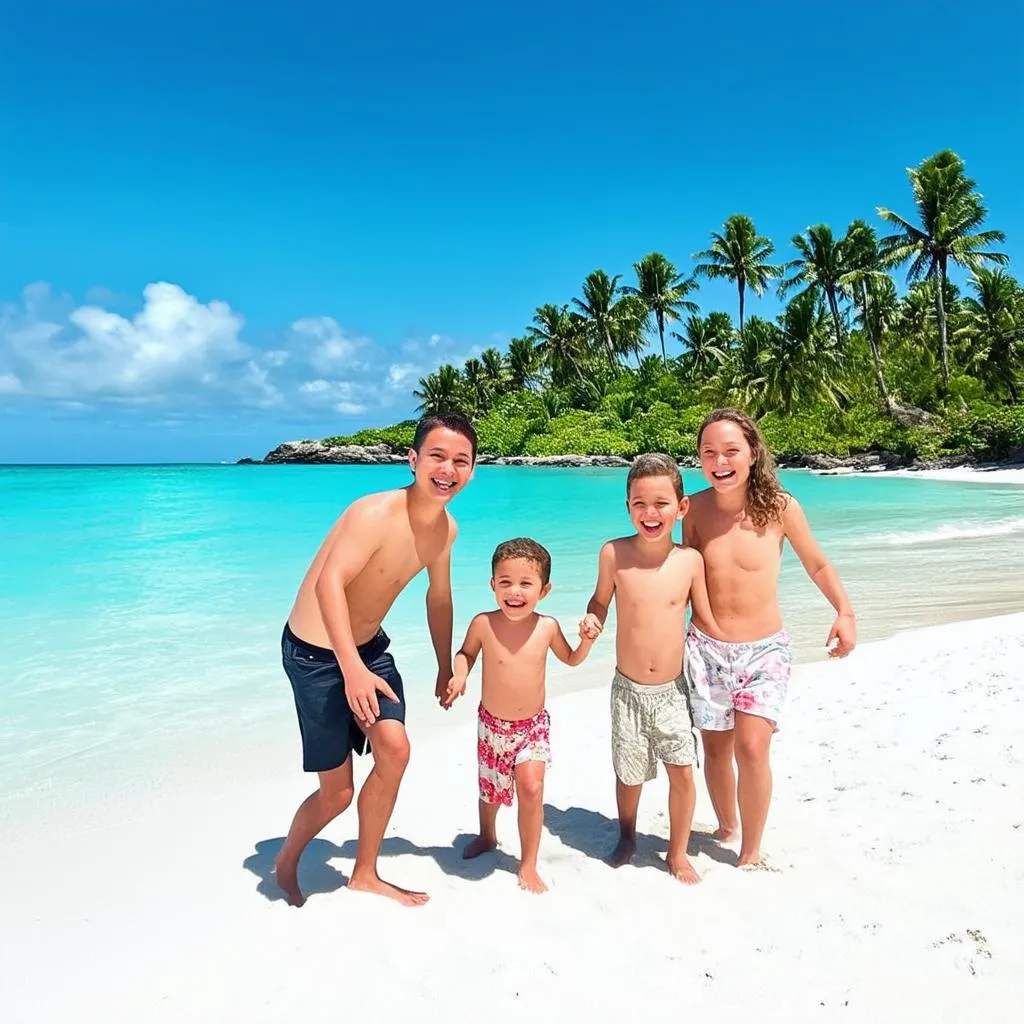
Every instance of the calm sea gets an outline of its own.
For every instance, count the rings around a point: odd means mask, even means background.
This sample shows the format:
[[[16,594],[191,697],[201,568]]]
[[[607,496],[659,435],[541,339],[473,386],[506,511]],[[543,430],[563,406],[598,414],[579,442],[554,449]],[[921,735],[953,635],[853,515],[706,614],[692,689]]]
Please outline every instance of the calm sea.
[[[7,798],[86,770],[199,736],[212,756],[239,731],[262,729],[273,716],[287,715],[279,728],[291,735],[290,696],[279,663],[279,634],[301,575],[338,512],[357,495],[406,483],[405,467],[193,466],[0,468],[0,795]],[[1013,485],[959,484],[910,478],[824,477],[788,472],[784,483],[803,503],[816,534],[848,585],[866,641],[923,624],[1024,609],[1024,493]],[[553,553],[553,592],[544,605],[572,633],[592,588],[600,542],[630,529],[624,506],[624,471],[483,467],[451,507],[461,527],[453,565],[457,643],[471,614],[490,606],[489,555],[498,540],[531,534]],[[435,676],[424,616],[425,579],[417,579],[402,596],[386,622],[414,709],[429,704]],[[780,587],[785,615],[801,659],[820,658],[832,612],[788,551]],[[574,685],[564,670],[553,674],[553,692]],[[689,473],[687,490],[702,486],[697,474]],[[612,658],[609,634],[599,657]]]

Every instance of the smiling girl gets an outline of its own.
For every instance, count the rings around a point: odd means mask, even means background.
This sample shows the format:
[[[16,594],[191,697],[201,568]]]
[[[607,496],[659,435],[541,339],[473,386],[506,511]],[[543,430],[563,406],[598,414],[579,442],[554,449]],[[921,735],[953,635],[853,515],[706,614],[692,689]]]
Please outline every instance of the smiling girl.
[[[830,657],[845,657],[856,645],[855,616],[837,573],[816,544],[801,506],[778,483],[774,462],[752,418],[734,409],[717,409],[708,416],[697,435],[701,466],[710,487],[694,495],[684,525],[684,541],[703,555],[709,598],[716,623],[706,623],[695,609],[686,640],[686,673],[697,726],[702,730],[706,781],[718,822],[717,838],[725,843],[742,835],[738,867],[761,863],[761,842],[771,798],[770,741],[778,726],[786,696],[793,654],[781,617],[776,593],[784,539],[788,541],[813,581],[837,612],[826,642]],[[734,756],[738,769],[738,781],[733,769]]]

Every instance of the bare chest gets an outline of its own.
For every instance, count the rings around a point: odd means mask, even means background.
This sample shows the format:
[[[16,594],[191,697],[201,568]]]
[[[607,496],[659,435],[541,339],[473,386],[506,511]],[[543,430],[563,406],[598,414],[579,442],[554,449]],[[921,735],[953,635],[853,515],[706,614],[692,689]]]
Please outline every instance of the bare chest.
[[[782,547],[782,535],[777,527],[758,528],[746,522],[732,524],[718,533],[714,533],[704,542],[702,552],[708,574],[720,575],[732,572],[758,573],[777,571],[780,562]]]
[[[399,590],[403,587],[440,553],[443,541],[430,538],[418,538],[411,533],[394,536],[387,545],[372,556],[360,574],[361,582],[383,591]]]
[[[666,567],[655,570],[648,570],[637,568],[627,568],[619,570],[616,576],[616,600],[620,613],[625,612],[637,615],[684,613],[688,599],[688,587],[682,573]]]

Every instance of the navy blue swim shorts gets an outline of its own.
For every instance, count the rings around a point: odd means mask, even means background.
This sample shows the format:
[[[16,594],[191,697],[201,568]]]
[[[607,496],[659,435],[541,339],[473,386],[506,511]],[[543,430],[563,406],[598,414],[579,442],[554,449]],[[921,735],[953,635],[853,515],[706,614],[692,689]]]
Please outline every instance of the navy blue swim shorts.
[[[286,622],[282,636],[282,655],[283,667],[292,687],[302,741],[304,772],[328,771],[343,765],[353,751],[363,755],[370,747],[346,700],[343,678],[338,660],[332,650],[308,643],[295,635]],[[381,629],[372,639],[358,647],[360,658],[369,670],[384,680],[399,698],[397,704],[378,691],[379,719],[405,722],[405,703],[403,682],[392,655],[387,652],[391,640]]]

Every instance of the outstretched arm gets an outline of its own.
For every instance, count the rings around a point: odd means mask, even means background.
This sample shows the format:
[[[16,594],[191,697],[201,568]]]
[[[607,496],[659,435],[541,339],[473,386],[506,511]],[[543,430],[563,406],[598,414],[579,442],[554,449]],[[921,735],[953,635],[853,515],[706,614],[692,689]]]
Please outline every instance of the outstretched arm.
[[[837,614],[826,643],[831,657],[846,657],[857,643],[856,621],[854,612],[836,570],[822,552],[812,534],[806,516],[796,499],[790,498],[782,516],[783,531],[810,578],[832,605]]]
[[[480,652],[482,644],[482,631],[485,626],[486,617],[479,613],[470,623],[463,644],[455,655],[453,673],[447,684],[442,700],[442,706],[448,708],[465,692],[468,676]]]
[[[434,561],[428,565],[428,587],[426,597],[426,607],[428,627],[438,666],[435,695],[441,705],[445,706],[444,698],[448,682],[452,674],[453,608],[450,569],[451,552],[457,533],[454,521],[451,520],[448,539],[442,551]]]
[[[587,607],[587,613],[580,625],[581,636],[594,640],[602,631],[614,593],[614,580],[615,558],[614,546],[610,541],[602,546],[599,556],[598,577],[594,591]]]
[[[576,667],[582,663],[590,652],[594,642],[594,638],[583,637],[575,650],[571,648],[557,620],[551,619],[552,634],[550,647],[558,660],[572,667]]]

